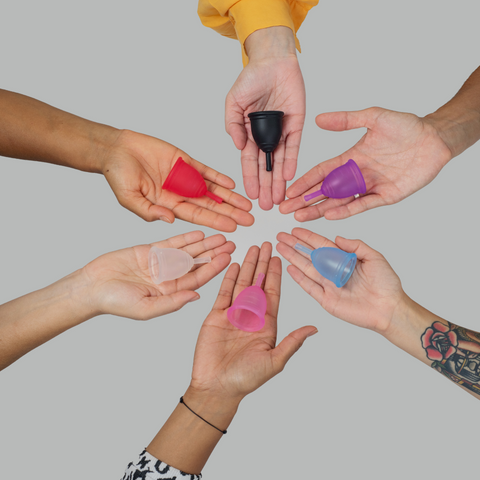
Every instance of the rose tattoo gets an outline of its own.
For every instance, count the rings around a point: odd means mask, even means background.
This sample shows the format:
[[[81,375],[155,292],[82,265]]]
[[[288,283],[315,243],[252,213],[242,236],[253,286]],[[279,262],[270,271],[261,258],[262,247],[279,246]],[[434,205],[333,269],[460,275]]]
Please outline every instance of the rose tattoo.
[[[436,361],[441,361],[448,358],[455,353],[458,342],[456,333],[447,326],[439,322],[434,322],[431,327],[427,328],[421,338],[423,348],[426,350],[427,357],[431,360]]]

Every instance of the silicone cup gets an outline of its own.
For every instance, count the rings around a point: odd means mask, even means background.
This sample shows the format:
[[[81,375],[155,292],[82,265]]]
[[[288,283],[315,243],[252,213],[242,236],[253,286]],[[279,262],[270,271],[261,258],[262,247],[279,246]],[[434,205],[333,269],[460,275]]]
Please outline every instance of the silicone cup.
[[[254,332],[262,329],[265,323],[265,317],[267,305],[266,296],[261,287],[265,275],[261,272],[258,277],[255,285],[246,288],[238,295],[233,304],[227,311],[227,317],[231,324],[244,331],[250,332]]]
[[[319,190],[303,197],[306,202],[320,195],[324,195],[330,198],[345,198],[359,194],[366,194],[366,185],[362,174],[357,164],[351,158],[347,163],[335,169],[326,176]]]
[[[295,249],[309,255],[315,268],[321,275],[334,283],[339,288],[343,287],[349,279],[354,271],[357,259],[356,254],[346,252],[337,248],[328,247],[324,247],[313,250],[307,248],[302,245],[297,243]]]
[[[251,127],[252,135],[257,145],[266,155],[266,171],[272,171],[271,153],[276,149],[280,140],[282,133],[282,119],[285,113],[281,111],[264,111],[262,112],[255,112],[248,114],[251,122]]]
[[[208,257],[194,258],[185,251],[172,248],[165,248],[151,247],[148,259],[149,269],[152,280],[155,284],[159,284],[165,281],[177,279],[189,272],[193,266],[197,264],[208,263],[212,260]]]
[[[195,168],[188,164],[180,157],[179,157],[164,183],[162,187],[163,188],[185,197],[196,198],[206,195],[218,203],[222,203],[222,199],[208,190],[205,181],[199,172]]]

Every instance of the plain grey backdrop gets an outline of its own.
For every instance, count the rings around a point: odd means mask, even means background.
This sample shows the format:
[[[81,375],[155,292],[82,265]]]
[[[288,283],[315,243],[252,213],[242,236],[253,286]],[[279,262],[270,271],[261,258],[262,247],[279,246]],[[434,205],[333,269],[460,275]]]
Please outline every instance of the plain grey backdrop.
[[[478,401],[378,335],[334,319],[292,281],[284,269],[279,324],[279,339],[301,325],[315,323],[320,333],[308,339],[281,374],[247,398],[204,469],[204,479],[348,479],[459,478],[472,472],[478,458]],[[3,0],[0,9],[0,88],[26,94],[65,110],[96,121],[153,135],[179,146],[195,158],[234,178],[239,192],[244,194],[239,154],[224,129],[224,98],[242,69],[240,45],[202,26],[196,14],[197,1],[65,1]],[[127,462],[134,460],[161,427],[188,386],[196,337],[219,289],[223,273],[200,290],[201,300],[171,315],[142,323],[111,316],[97,317],[33,351],[0,373],[0,478],[48,480],[121,478]],[[297,175],[351,147],[364,133],[364,129],[342,133],[320,131],[313,122],[316,114],[327,111],[352,110],[375,106],[426,115],[450,99],[479,63],[479,1],[403,0],[399,1],[322,1],[309,14],[299,33],[303,53],[299,55],[307,92],[307,114]],[[46,286],[108,251],[167,238],[197,228],[184,222],[148,224],[119,205],[103,176],[46,164],[0,158],[1,247],[0,252],[0,303]],[[338,234],[363,240],[386,256],[412,298],[446,319],[478,331],[478,269],[480,145],[476,145],[451,162],[429,186],[398,205],[377,209],[343,221],[316,220],[303,226],[332,239]],[[255,225],[225,236],[238,245],[233,261],[241,261],[251,243],[274,242],[276,233],[297,226],[293,216],[282,216],[276,208],[266,213],[254,206]],[[203,227],[207,236],[216,232]]]

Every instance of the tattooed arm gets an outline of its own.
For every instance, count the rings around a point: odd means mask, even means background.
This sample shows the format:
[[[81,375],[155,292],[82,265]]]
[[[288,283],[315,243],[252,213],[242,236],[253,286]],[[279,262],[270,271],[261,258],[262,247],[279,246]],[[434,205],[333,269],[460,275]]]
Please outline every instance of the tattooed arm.
[[[480,399],[480,334],[455,325],[425,309],[407,296],[403,289],[399,278],[383,256],[359,240],[348,240],[338,236],[334,243],[323,237],[301,228],[295,228],[291,234],[281,233],[277,236],[277,251],[291,263],[287,270],[296,282],[331,314],[352,324],[375,331],[400,348],[438,371]],[[313,266],[310,259],[293,248],[297,242],[314,249],[326,246],[340,248],[345,251],[356,253],[358,260],[355,270],[345,287],[338,288],[331,282],[320,275]]]

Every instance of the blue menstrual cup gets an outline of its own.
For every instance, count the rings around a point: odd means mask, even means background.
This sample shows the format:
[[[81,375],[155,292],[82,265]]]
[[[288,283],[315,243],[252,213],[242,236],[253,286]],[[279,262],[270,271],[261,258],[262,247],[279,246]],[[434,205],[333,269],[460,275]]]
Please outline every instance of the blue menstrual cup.
[[[320,248],[313,250],[307,248],[297,243],[294,249],[310,255],[314,267],[321,275],[334,283],[339,288],[344,286],[351,276],[355,268],[357,258],[356,254],[346,252],[337,248],[327,247]]]

